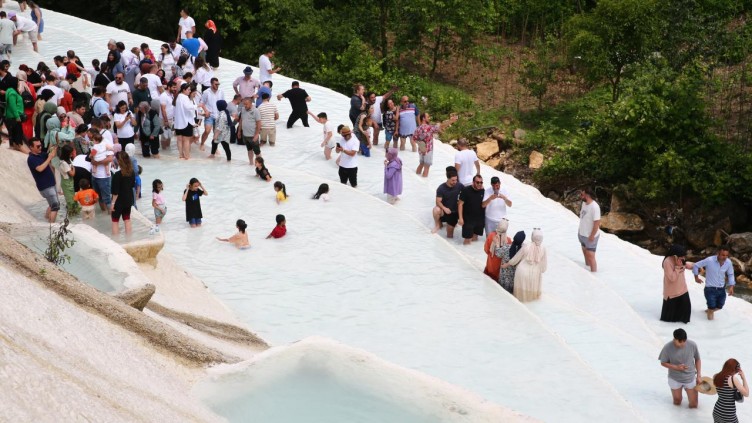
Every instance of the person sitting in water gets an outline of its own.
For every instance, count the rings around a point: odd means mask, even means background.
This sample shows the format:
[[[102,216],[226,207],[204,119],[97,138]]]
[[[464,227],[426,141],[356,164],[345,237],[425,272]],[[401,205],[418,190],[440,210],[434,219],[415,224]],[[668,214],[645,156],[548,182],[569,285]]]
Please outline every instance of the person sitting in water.
[[[285,236],[286,232],[286,220],[284,215],[278,214],[276,217],[277,224],[270,234],[265,239],[274,238],[280,238]]]
[[[247,225],[242,219],[238,219],[236,223],[236,227],[239,232],[228,238],[221,238],[217,237],[216,240],[224,242],[228,242],[234,245],[239,249],[243,249],[250,248],[250,245],[246,231]]]

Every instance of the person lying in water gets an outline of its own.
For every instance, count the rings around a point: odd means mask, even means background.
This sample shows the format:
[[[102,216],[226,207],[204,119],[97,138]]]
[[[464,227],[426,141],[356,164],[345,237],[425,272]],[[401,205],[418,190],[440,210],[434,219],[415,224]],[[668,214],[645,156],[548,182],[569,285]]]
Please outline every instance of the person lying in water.
[[[250,245],[246,231],[247,225],[242,219],[238,219],[236,223],[236,227],[239,232],[228,238],[221,238],[217,237],[217,240],[224,242],[228,242],[234,245],[240,249],[245,249],[250,247]]]

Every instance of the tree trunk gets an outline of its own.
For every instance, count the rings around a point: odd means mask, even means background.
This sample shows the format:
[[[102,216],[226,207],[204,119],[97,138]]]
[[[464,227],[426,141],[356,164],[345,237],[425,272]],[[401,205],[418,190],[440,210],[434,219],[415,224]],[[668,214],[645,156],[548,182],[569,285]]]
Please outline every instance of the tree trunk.
[[[430,73],[430,76],[433,77],[436,71],[439,54],[441,47],[442,34],[444,29],[443,25],[439,27],[438,32],[435,43],[433,49],[433,61]]]

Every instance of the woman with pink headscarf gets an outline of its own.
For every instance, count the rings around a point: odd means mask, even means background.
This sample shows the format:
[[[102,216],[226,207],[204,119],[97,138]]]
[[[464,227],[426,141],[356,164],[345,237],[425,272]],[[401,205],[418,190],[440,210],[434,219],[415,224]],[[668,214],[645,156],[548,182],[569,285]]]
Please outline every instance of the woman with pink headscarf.
[[[390,204],[394,204],[400,198],[397,196],[401,195],[403,186],[402,171],[402,162],[398,155],[398,150],[395,148],[389,148],[386,155],[384,174],[384,191],[387,195],[387,200]]]
[[[517,266],[515,272],[513,294],[520,302],[527,302],[539,299],[541,294],[542,278],[542,274],[546,271],[547,265],[547,256],[545,247],[542,246],[543,237],[540,228],[535,228],[531,236],[532,242],[523,245],[522,249],[507,263],[500,265],[502,269],[512,266]]]

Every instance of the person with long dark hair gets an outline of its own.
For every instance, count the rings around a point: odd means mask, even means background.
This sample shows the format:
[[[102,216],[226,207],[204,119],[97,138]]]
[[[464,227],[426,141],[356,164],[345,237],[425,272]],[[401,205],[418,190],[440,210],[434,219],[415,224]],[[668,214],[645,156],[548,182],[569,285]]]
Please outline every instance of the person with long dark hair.
[[[112,194],[111,207],[112,235],[119,235],[119,221],[122,216],[124,223],[126,235],[132,234],[132,226],[130,218],[131,208],[134,203],[134,193],[136,174],[128,154],[124,151],[119,151],[115,156],[120,170],[114,174],[112,178],[111,189]]]
[[[189,84],[185,83],[181,85],[179,94],[173,100],[175,109],[174,114],[174,126],[179,154],[180,158],[187,160],[190,158],[190,150],[194,132],[194,125],[196,117],[196,106],[189,97],[191,89]]]
[[[724,364],[720,373],[714,375],[713,382],[717,390],[718,398],[713,410],[713,419],[714,423],[739,423],[736,413],[736,399],[740,394],[742,399],[749,396],[749,387],[747,383],[745,375],[739,363],[736,359],[730,358]]]
[[[660,320],[668,322],[682,322],[686,324],[690,321],[691,313],[691,304],[686,281],[686,270],[692,270],[693,263],[686,262],[686,247],[679,245],[672,245],[667,254],[664,258],[662,264],[664,274],[663,283],[663,303]]]

